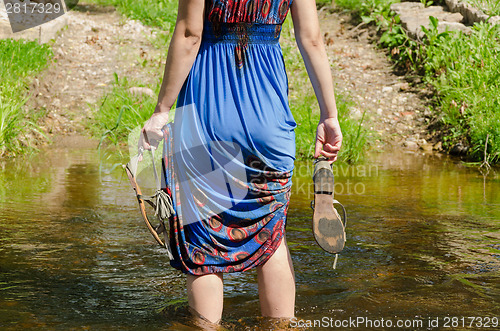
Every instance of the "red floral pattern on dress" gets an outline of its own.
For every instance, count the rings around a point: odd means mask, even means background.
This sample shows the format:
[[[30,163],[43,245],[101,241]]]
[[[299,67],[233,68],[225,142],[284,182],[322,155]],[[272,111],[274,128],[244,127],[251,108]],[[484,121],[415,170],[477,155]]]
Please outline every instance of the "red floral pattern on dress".
[[[206,4],[208,21],[215,23],[248,23],[271,24],[282,24],[285,19],[291,5],[292,1],[288,0],[211,0],[207,0]]]
[[[255,207],[263,209],[258,213],[266,213],[259,217],[240,220],[236,223],[225,213],[215,215],[203,221],[207,224],[207,231],[217,233],[217,237],[211,235],[211,244],[204,243],[198,246],[191,244],[189,226],[183,227],[176,212],[170,219],[170,246],[175,258],[170,262],[172,266],[186,273],[197,275],[219,272],[229,272],[244,271],[265,263],[277,248],[284,234],[284,229],[291,188],[291,172],[281,172],[273,170],[266,170],[265,164],[254,155],[250,155],[245,161],[245,164],[254,170],[255,174],[250,177],[255,179],[247,183],[249,191],[256,196],[273,196],[273,199],[262,201],[255,201]],[[172,158],[172,144],[170,127],[166,127],[164,134],[167,152],[163,159],[163,166],[168,165],[167,159]],[[256,250],[251,252],[244,250],[230,251],[230,246],[243,242],[261,246]],[[172,193],[167,186],[174,181],[172,169],[163,168],[167,182],[166,191]],[[178,187],[175,191],[174,201],[180,201]],[[177,208],[182,207],[176,203]],[[250,216],[254,213],[249,211]]]

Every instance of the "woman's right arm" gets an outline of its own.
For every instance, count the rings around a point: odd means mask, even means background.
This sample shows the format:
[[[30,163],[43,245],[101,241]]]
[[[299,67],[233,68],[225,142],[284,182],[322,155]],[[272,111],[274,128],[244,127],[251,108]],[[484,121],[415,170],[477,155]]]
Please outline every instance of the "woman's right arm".
[[[313,0],[293,0],[291,8],[291,12],[297,44],[304,60],[305,65],[318,101],[321,113],[317,131],[314,157],[318,157],[322,155],[328,158],[331,162],[335,161],[342,142],[342,135],[337,116],[337,110],[335,100],[333,84],[329,63],[319,24],[315,1]]]

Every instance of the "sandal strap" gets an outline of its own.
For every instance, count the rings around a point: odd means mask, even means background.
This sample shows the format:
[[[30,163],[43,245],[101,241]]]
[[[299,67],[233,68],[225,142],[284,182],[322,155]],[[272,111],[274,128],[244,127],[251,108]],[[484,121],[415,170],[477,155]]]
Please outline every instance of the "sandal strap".
[[[345,208],[338,200],[334,199],[333,200],[333,204],[336,204],[341,206],[342,208],[342,220],[345,228],[347,224],[347,213]]]
[[[335,256],[334,261],[332,267],[334,269],[336,269],[336,266],[338,258],[338,253],[336,253]]]
[[[326,194],[331,195],[334,193],[330,191],[315,191],[314,194]]]
[[[332,171],[332,167],[326,159],[319,159],[315,161],[315,165],[314,174],[315,174],[321,169],[328,169],[326,170]]]
[[[332,203],[337,204],[341,206],[342,208],[342,216],[344,227],[345,230],[347,223],[347,214],[345,208],[338,200],[334,199]],[[339,253],[336,253],[332,267],[334,269],[336,269],[338,258]]]

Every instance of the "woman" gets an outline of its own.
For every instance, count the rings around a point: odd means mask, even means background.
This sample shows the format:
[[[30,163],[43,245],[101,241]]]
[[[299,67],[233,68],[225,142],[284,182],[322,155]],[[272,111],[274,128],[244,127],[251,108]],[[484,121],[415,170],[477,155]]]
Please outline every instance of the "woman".
[[[167,191],[172,197],[176,211],[170,222],[170,246],[174,256],[171,265],[187,274],[188,303],[191,309],[213,323],[220,321],[223,305],[223,273],[257,268],[261,310],[263,317],[290,318],[294,316],[295,294],[294,272],[285,237],[285,227],[295,151],[294,132],[295,124],[288,105],[288,84],[281,49],[278,41],[282,24],[290,8],[297,41],[320,106],[321,116],[317,131],[314,157],[322,156],[334,163],[341,145],[342,135],[338,121],[330,69],[320,29],[314,0],[180,0],[176,25],[168,53],[163,81],[155,111],[143,128],[144,138],[139,145],[148,150],[165,136],[165,164]],[[177,98],[177,108],[173,130],[165,126],[169,112]],[[224,177],[226,186],[216,182]]]

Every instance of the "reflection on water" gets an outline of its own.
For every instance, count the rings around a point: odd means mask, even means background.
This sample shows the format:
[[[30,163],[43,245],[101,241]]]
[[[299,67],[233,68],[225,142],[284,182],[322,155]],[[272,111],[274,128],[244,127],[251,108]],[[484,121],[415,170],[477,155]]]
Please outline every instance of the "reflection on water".
[[[361,317],[380,319],[412,318],[428,322],[429,318],[452,316],[500,316],[500,176],[493,170],[485,179],[477,170],[444,157],[381,153],[372,155],[369,163],[352,167],[335,167],[337,198],[349,209],[348,242],[335,271],[331,269],[333,258],[317,248],[310,230],[312,187],[310,177],[312,168],[308,162],[297,162],[288,225],[288,238],[296,270],[297,284],[297,318],[306,320],[326,318],[343,319]],[[187,312],[183,276],[169,267],[164,251],[157,247],[142,223],[128,182],[119,168],[109,173],[99,171],[99,159],[95,149],[54,149],[27,161],[11,161],[1,164],[0,185],[0,329],[48,328],[53,329],[83,328],[102,329],[188,329],[194,325]],[[255,272],[225,275],[226,301],[223,324],[230,329],[281,328],[260,317]],[[113,168],[111,162],[102,168]]]

